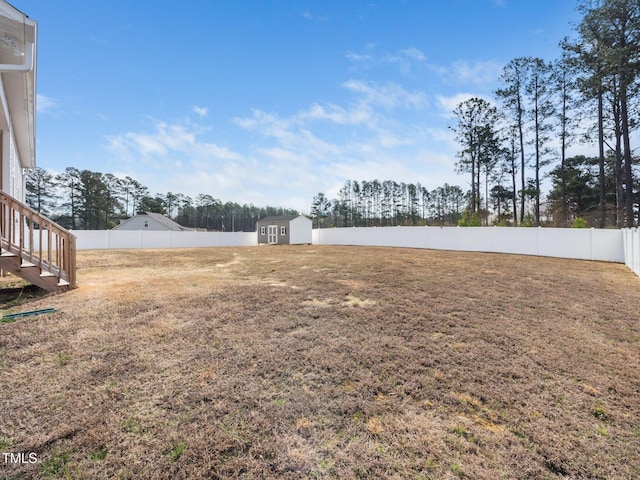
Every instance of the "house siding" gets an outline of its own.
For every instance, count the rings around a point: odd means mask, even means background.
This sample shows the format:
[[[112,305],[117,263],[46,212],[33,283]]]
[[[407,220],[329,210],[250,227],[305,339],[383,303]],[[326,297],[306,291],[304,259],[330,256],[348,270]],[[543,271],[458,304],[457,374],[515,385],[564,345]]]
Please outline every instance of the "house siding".
[[[140,213],[126,220],[121,221],[119,225],[115,226],[113,230],[141,230],[164,231],[188,231],[193,229],[184,227],[165,216],[161,214],[150,212],[144,214]]]
[[[10,159],[9,186],[8,194],[22,202],[25,202],[24,177],[23,169],[19,159],[13,136],[10,136],[9,146],[10,144]]]
[[[140,216],[133,217],[125,223],[123,223],[116,228],[119,230],[146,230],[161,231],[168,230],[168,228],[151,218],[151,217],[139,215]]]
[[[0,187],[3,191],[21,202],[25,202],[24,175],[24,169],[17,149],[5,95],[4,85],[0,74],[0,103],[2,110],[0,113],[0,128],[2,137],[1,146],[1,165],[2,171],[0,177],[2,180]]]

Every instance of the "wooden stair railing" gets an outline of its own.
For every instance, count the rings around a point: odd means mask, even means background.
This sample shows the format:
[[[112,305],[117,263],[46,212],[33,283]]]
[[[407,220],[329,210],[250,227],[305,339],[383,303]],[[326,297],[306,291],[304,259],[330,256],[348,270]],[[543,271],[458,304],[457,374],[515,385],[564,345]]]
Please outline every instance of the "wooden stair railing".
[[[50,291],[55,291],[76,287],[76,237],[65,229],[36,211],[3,192],[0,192],[0,267],[32,283]]]

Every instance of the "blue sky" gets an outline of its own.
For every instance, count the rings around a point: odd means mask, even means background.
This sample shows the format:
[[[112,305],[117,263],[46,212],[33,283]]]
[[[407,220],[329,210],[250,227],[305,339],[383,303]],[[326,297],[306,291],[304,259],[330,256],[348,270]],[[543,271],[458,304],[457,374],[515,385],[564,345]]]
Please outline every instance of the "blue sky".
[[[39,23],[37,143],[37,165],[56,173],[69,166],[134,178],[155,193],[209,194],[224,201],[291,207],[308,213],[313,196],[322,191],[332,198],[346,179],[420,182],[431,190],[446,182],[467,188],[467,177],[454,173],[456,146],[448,127],[454,105],[471,96],[492,97],[503,65],[517,56],[537,56],[550,61],[558,56],[558,41],[571,34],[578,17],[573,0],[404,0],[374,1],[108,0],[14,0],[12,4]]]

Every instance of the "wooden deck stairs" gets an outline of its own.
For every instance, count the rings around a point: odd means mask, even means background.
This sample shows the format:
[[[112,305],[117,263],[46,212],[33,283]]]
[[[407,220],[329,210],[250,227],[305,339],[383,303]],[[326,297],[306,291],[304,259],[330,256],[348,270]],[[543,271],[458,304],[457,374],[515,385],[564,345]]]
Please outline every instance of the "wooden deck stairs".
[[[3,192],[0,192],[0,269],[18,276],[29,282],[49,291],[58,291],[76,287],[76,239],[74,235],[36,211]]]

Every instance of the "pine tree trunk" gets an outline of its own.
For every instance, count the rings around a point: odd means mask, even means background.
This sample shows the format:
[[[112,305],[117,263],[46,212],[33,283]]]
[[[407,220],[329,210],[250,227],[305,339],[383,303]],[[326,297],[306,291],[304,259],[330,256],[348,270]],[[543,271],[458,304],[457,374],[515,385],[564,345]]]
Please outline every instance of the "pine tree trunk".
[[[604,228],[606,221],[606,200],[605,179],[604,160],[605,162],[604,153],[604,138],[603,115],[603,100],[602,87],[598,91],[598,133],[599,155],[599,216],[600,214],[599,223],[599,228]]]
[[[633,186],[632,163],[630,140],[627,98],[627,89],[626,85],[621,85],[621,96],[620,100],[621,104],[621,117],[622,123],[625,170],[625,187],[626,191],[625,202],[625,209],[626,227],[633,227],[634,222],[633,207]]]

